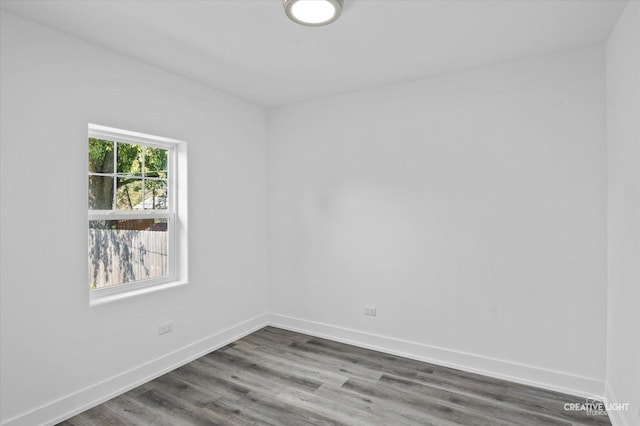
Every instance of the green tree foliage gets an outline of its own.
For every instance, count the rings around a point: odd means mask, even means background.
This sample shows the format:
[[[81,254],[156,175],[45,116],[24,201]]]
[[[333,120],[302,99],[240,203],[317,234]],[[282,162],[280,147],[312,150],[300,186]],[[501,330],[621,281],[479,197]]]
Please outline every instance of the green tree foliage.
[[[92,138],[89,138],[89,158],[88,167],[90,173],[113,173],[114,167],[114,142]],[[102,176],[89,175],[89,208],[96,210],[106,210],[112,208],[113,192],[113,178]]]
[[[93,138],[89,138],[89,208],[95,210],[110,210],[115,208],[123,210],[132,209],[144,202],[144,208],[166,208],[167,188],[167,150],[165,149],[126,143],[115,143],[111,141]],[[91,173],[98,173],[113,174],[115,165],[116,177],[91,175]],[[113,205],[113,195],[114,185],[116,185],[116,206]]]

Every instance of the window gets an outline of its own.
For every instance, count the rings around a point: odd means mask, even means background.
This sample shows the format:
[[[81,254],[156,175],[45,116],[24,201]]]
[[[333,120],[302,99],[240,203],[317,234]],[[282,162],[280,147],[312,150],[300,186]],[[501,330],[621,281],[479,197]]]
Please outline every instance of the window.
[[[94,125],[89,125],[88,138],[88,248],[89,286],[92,299],[138,290],[176,281],[178,277],[178,261],[176,235],[179,225],[177,192],[179,187],[177,173],[179,141]]]

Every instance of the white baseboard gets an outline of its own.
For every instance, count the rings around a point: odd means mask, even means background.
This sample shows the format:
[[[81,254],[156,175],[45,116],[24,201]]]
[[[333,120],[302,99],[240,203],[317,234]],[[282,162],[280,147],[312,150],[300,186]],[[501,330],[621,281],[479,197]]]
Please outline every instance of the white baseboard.
[[[277,314],[262,314],[207,337],[153,360],[4,421],[0,426],[18,426],[53,425],[136,387],[268,325],[413,359],[561,392],[582,396],[603,395],[604,383],[599,380],[517,363],[510,362],[394,338]],[[618,411],[618,419],[611,418],[614,426],[628,426]],[[607,398],[613,393],[608,390]]]
[[[269,324],[281,328],[345,343],[365,348],[444,366],[547,389],[559,392],[585,397],[603,394],[604,388],[603,380],[575,375],[568,373],[457,351],[360,331],[277,314],[269,314]]]
[[[608,413],[612,426],[630,426],[630,424],[625,418],[623,411],[613,411],[609,410]],[[608,402],[623,402],[618,399],[609,383],[605,381],[605,393],[604,395]]]
[[[183,347],[179,349],[97,383],[2,422],[1,426],[18,426],[53,425],[136,387],[234,341],[262,328],[267,325],[267,314],[262,314]]]

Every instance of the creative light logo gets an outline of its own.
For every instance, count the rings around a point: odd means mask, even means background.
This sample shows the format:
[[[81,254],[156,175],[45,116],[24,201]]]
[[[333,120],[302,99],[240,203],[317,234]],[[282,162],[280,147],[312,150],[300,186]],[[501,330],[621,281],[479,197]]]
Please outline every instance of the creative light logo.
[[[585,402],[577,403],[565,403],[563,407],[565,411],[584,411],[587,415],[596,416],[606,416],[608,411],[627,411],[629,408],[629,403],[608,402],[607,398],[600,396],[593,396],[585,398]]]

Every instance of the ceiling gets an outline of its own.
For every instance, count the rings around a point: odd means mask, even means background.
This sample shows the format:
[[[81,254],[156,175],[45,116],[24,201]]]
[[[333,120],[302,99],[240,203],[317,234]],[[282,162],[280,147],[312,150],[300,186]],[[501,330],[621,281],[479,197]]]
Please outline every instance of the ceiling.
[[[295,24],[286,17],[280,0],[38,0],[1,0],[1,8],[6,10],[216,88],[265,106],[273,106],[373,87],[525,57],[601,43],[606,39],[627,2],[622,0],[347,0],[339,21],[325,27],[306,27]]]

